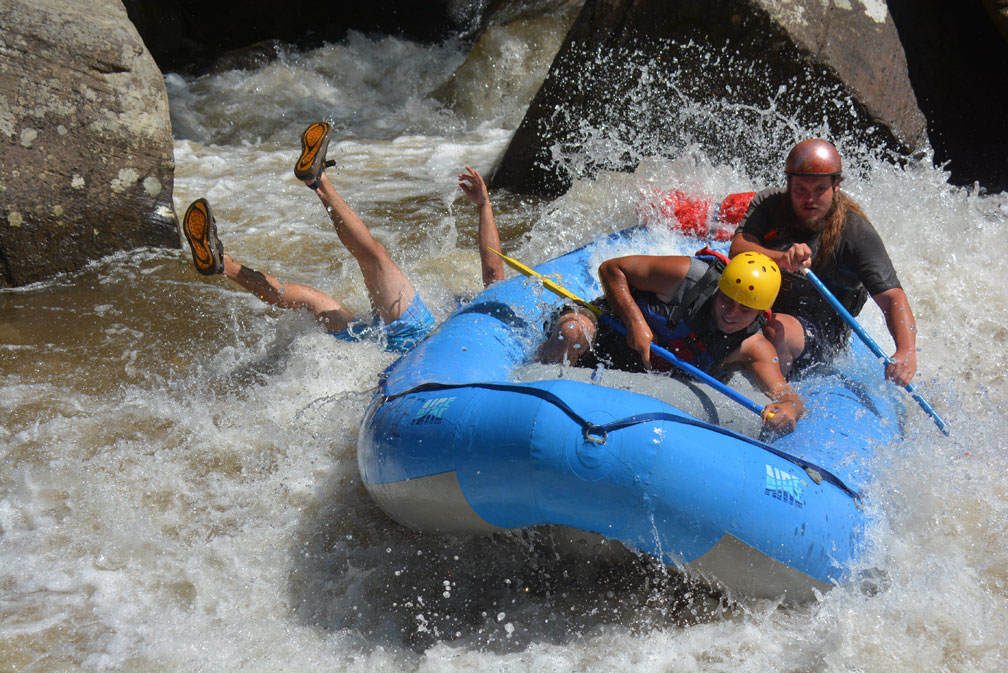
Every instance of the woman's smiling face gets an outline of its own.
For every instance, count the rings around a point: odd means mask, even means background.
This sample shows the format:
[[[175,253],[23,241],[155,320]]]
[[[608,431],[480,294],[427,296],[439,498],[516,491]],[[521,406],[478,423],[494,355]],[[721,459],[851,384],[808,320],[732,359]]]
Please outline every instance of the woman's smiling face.
[[[717,327],[722,332],[729,334],[745,329],[754,321],[761,312],[760,310],[747,307],[731,299],[722,292],[718,290],[711,308],[711,313]]]

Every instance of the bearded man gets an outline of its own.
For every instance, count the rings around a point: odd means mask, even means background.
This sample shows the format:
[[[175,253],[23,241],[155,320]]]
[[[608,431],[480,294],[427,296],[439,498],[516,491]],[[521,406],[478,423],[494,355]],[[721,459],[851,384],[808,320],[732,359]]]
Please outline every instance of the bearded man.
[[[784,273],[781,289],[773,308],[774,315],[764,327],[764,333],[777,350],[783,374],[797,373],[816,363],[829,362],[846,345],[851,329],[799,271],[809,266],[852,315],[858,315],[869,294],[883,312],[897,349],[884,375],[902,386],[908,385],[916,373],[916,324],[909,302],[880,236],[855,201],[840,190],[842,168],[840,155],[833,144],[823,139],[806,139],[792,147],[785,164],[786,188],[768,189],[756,195],[733,238],[730,250],[730,257],[745,251],[761,252],[776,262]]]

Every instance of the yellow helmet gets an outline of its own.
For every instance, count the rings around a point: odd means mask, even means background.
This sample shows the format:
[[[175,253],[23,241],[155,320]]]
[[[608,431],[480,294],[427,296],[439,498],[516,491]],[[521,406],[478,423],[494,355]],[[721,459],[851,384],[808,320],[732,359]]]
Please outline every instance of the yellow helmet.
[[[761,253],[747,251],[739,254],[730,261],[722,273],[718,286],[721,292],[738,303],[750,308],[760,310],[769,309],[773,304],[781,286],[781,273],[776,263],[767,256]]]

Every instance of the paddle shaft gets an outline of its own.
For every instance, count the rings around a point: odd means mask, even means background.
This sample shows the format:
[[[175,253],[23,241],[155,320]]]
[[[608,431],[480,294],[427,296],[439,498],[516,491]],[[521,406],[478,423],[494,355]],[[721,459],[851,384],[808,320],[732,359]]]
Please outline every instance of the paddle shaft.
[[[811,269],[805,268],[802,271],[817,290],[876,356],[887,366],[893,362],[881,348],[822,282]],[[930,404],[917,390],[913,384],[908,384],[904,387],[917,403],[934,421],[937,426],[947,437],[950,433],[948,425],[933,408]]]
[[[666,349],[651,341],[650,346],[651,353],[701,381],[710,385],[730,398],[758,415],[762,414],[763,409],[754,402],[706,373],[678,357]],[[599,320],[626,337],[627,331],[623,324],[608,314],[600,313]]]
[[[755,403],[715,378],[681,359],[666,349],[652,342],[650,346],[651,353],[712,387],[757,415],[762,415],[763,409]],[[627,330],[620,322],[597,307],[579,297],[557,283],[518,261],[511,258],[496,250],[490,248],[491,251],[498,255],[510,266],[524,275],[539,278],[546,288],[558,295],[571,300],[587,308],[597,315],[601,321],[625,336]]]

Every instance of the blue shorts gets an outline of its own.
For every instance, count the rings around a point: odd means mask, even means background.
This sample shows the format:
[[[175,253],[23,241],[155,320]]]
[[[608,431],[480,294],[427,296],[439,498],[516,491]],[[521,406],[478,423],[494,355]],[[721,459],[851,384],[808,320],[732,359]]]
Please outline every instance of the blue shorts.
[[[329,332],[338,339],[348,341],[374,340],[382,343],[387,350],[403,353],[411,349],[431,332],[436,322],[418,292],[411,303],[399,318],[388,324],[384,324],[378,316],[373,315],[370,321],[361,320],[350,323],[346,328],[338,332]]]

